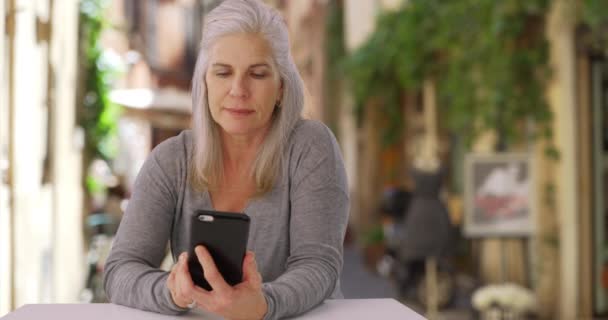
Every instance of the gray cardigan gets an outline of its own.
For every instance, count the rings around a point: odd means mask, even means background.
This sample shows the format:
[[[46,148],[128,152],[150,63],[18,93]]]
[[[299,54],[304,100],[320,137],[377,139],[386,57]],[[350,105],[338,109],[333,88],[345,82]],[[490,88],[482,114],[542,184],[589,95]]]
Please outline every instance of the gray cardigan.
[[[299,314],[312,308],[328,298],[341,298],[339,279],[343,262],[343,241],[348,218],[349,202],[346,175],[338,144],[330,130],[318,121],[300,120],[291,134],[283,159],[283,171],[273,189],[262,197],[251,199],[244,210],[251,218],[248,249],[255,252],[258,267],[264,281],[263,292],[268,304],[267,319],[276,319]],[[153,150],[141,169],[134,185],[134,191],[122,220],[105,266],[104,283],[106,293],[112,303],[165,314],[177,314],[187,311],[174,304],[166,284],[168,273],[159,269],[169,240],[174,261],[181,252],[187,251],[187,234],[189,218],[196,209],[213,209],[208,192],[197,192],[189,185],[189,165],[192,153],[192,131],[186,130],[176,137],[168,139]]]

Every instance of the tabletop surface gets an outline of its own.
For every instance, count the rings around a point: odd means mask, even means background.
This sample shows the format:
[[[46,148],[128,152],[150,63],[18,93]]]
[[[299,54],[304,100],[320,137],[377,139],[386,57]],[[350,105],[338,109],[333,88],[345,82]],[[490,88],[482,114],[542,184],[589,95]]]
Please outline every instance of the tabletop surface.
[[[28,304],[5,316],[2,320],[48,319],[53,320],[67,320],[76,319],[99,320],[127,319],[134,320],[159,320],[178,319],[221,320],[218,316],[198,310],[181,316],[168,316],[139,310],[113,304]],[[346,299],[342,300],[328,300],[316,308],[295,318],[301,320],[343,319],[356,320],[370,319],[397,320],[424,320],[425,318],[393,299]]]

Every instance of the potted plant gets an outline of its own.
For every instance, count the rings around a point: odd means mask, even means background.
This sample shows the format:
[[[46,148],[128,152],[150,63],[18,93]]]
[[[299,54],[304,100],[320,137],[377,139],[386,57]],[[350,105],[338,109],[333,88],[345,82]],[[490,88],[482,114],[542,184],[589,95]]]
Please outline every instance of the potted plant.
[[[381,224],[375,224],[364,233],[362,242],[363,246],[363,257],[364,263],[367,268],[374,273],[377,273],[377,269],[376,267],[378,263],[385,253],[385,241],[384,232]]]

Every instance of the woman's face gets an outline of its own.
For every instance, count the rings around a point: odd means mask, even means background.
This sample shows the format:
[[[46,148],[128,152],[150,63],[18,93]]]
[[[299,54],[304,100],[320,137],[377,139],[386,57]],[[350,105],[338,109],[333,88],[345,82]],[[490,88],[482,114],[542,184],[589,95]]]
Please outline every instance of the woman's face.
[[[272,58],[271,49],[265,39],[256,34],[242,33],[224,36],[218,39],[211,48],[210,53],[209,67],[205,76],[209,106],[211,114],[215,122],[227,133],[231,135],[245,135],[254,136],[265,133],[270,124],[275,105],[281,98],[282,88],[280,77]]]

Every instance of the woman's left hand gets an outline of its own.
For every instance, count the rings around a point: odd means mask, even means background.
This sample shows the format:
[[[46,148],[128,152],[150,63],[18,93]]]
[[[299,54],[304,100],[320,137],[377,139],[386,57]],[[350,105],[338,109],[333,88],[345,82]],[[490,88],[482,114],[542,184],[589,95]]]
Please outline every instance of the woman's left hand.
[[[207,281],[213,289],[212,291],[200,290],[199,294],[195,295],[194,300],[198,306],[206,310],[217,314],[225,318],[235,320],[262,319],[265,315],[268,307],[264,296],[262,292],[262,278],[257,269],[254,253],[250,251],[247,252],[243,262],[243,281],[235,286],[231,286],[226,282],[221,274],[218,270],[212,258],[207,249],[203,246],[196,246],[195,252],[199,261],[203,268],[204,276]]]

